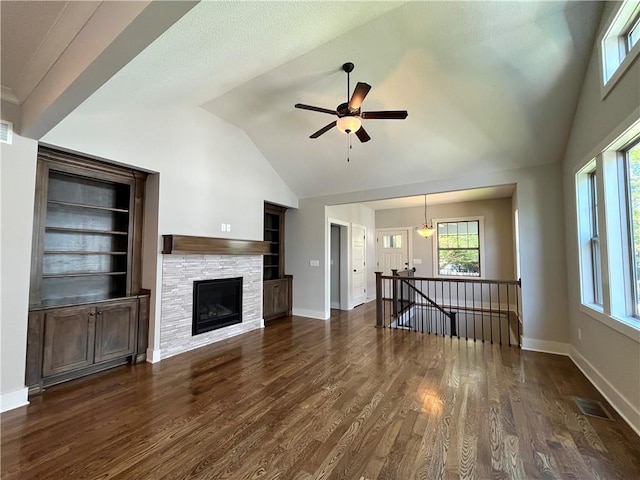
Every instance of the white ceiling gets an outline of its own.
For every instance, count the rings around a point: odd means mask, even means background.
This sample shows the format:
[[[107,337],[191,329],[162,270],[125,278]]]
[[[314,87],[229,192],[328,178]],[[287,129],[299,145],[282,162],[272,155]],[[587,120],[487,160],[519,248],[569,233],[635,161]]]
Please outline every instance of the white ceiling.
[[[230,2],[202,1],[78,107],[83,113],[97,113],[113,109],[173,104],[201,105],[208,111],[243,129],[299,198],[365,190],[487,172],[559,162],[562,157],[602,8],[598,2],[535,1],[519,2]],[[308,136],[335,118],[325,114],[294,109],[293,104],[300,102],[332,109],[346,99],[346,75],[339,69],[346,60],[356,63],[351,82],[364,81],[373,85],[362,110],[407,109],[410,113],[405,121],[364,120],[372,141],[361,145],[356,139],[347,164],[347,138],[335,129],[312,141]],[[2,59],[4,85],[5,54]]]

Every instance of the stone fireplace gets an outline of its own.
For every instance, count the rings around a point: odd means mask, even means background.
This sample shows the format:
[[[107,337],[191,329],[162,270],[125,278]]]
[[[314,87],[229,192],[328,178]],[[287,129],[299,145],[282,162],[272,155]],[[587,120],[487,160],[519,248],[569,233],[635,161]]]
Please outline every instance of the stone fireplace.
[[[162,359],[213,343],[245,332],[264,327],[262,315],[262,252],[269,246],[264,247],[264,242],[255,242],[207,238],[201,237],[165,236],[165,246],[163,250],[162,275],[160,345]],[[209,305],[211,312],[201,313],[206,324],[208,319],[214,322],[219,309],[219,327],[194,335],[194,309],[198,312],[198,306],[194,302],[194,286],[204,285],[208,282],[221,280],[220,284],[228,286],[230,281],[237,283],[237,279],[241,279],[239,297],[241,307],[238,318],[232,321],[226,310],[231,310],[219,299],[213,299]],[[193,240],[189,243],[185,241],[181,243],[174,238],[172,246],[167,246],[167,237],[176,237],[181,240]],[[235,247],[249,243],[255,248],[245,249]],[[202,242],[194,242],[193,238]]]

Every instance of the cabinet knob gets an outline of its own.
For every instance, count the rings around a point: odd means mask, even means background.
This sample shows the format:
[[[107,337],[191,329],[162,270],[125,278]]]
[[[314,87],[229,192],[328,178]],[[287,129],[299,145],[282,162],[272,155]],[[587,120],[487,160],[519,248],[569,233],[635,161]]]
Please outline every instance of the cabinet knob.
[[[104,313],[102,311],[98,311],[97,314],[97,315],[101,315]]]
[[[92,317],[96,315],[94,312],[90,312],[89,315],[89,316],[93,316]]]

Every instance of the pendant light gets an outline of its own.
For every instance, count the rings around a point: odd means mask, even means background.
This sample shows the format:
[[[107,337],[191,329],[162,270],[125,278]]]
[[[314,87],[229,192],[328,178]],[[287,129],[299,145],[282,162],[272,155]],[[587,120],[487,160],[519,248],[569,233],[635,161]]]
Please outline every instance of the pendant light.
[[[435,228],[431,224],[427,223],[427,196],[425,193],[424,198],[424,224],[421,226],[415,228],[416,232],[423,237],[427,238],[435,233]]]

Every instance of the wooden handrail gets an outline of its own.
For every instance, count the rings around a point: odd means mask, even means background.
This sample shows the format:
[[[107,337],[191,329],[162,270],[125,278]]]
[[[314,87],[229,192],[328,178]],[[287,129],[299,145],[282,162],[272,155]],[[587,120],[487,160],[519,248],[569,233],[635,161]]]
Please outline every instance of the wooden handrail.
[[[414,276],[410,279],[418,281],[446,282],[464,283],[487,284],[517,285],[521,287],[521,279],[515,280],[507,280],[485,279],[475,279],[463,278],[433,277],[416,277]],[[394,275],[388,276],[381,275],[381,279],[393,279]]]

